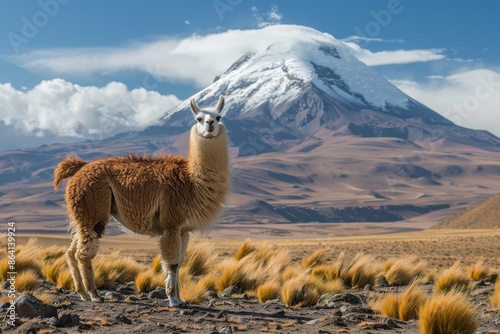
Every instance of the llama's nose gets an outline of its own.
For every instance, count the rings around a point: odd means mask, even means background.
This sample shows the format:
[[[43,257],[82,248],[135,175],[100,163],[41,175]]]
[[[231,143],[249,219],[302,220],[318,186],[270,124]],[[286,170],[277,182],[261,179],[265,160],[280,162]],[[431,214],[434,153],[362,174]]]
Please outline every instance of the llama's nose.
[[[214,121],[213,119],[209,119],[205,122],[207,122],[207,124],[211,125],[215,122]]]

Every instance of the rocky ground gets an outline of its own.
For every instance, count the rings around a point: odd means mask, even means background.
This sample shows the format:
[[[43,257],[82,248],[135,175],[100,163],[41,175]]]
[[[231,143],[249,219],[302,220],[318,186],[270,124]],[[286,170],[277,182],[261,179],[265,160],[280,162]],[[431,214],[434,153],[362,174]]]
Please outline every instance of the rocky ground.
[[[234,290],[225,290],[222,294],[209,293],[207,301],[180,309],[168,307],[164,290],[158,289],[149,293],[138,293],[131,284],[100,291],[105,300],[103,303],[92,303],[81,301],[78,295],[74,292],[63,290],[45,281],[34,294],[48,301],[44,304],[28,295],[20,296],[16,302],[16,310],[20,318],[16,319],[16,327],[10,327],[5,319],[0,332],[9,333],[190,333],[326,333],[419,333],[417,321],[402,321],[384,318],[370,308],[368,301],[384,293],[404,289],[392,287],[366,287],[362,290],[351,290],[345,293],[323,295],[317,306],[300,308],[290,308],[278,299],[262,303],[255,298],[251,298]],[[480,283],[470,292],[469,298],[477,308],[479,327],[477,333],[500,333],[500,310],[492,310],[488,302],[488,297],[494,286],[487,283]],[[6,313],[10,303],[1,304],[2,314]],[[428,283],[424,288],[431,293],[433,285]]]

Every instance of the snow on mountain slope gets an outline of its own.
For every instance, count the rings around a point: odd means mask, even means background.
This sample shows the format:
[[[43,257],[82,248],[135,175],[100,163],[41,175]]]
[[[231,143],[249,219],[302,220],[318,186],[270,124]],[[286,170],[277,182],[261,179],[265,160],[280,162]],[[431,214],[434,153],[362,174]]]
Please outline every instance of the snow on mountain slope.
[[[337,40],[332,36],[306,27],[292,26],[296,33],[295,38],[288,35],[280,41],[273,41],[262,50],[258,52],[245,54],[224,73],[216,78],[214,83],[194,96],[202,102],[214,99],[220,94],[227,96],[227,105],[237,106],[239,114],[243,114],[254,109],[267,102],[271,109],[298,96],[305,85],[311,83],[332,97],[344,100],[350,104],[384,110],[389,106],[405,108],[411,99],[405,94],[372,69],[356,59],[342,42]],[[268,27],[267,29],[284,29],[280,27]],[[186,102],[175,109],[183,109]]]

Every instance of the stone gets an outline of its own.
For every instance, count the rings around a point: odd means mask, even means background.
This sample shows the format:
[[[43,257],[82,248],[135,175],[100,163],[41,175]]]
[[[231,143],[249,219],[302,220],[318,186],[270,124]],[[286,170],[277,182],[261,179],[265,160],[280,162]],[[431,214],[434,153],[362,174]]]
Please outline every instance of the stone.
[[[59,326],[59,320],[55,317],[51,317],[49,318],[45,318],[40,321],[40,323],[50,325],[48,326],[57,327]]]
[[[233,332],[230,326],[224,326],[220,329],[219,333],[222,334],[232,334]]]
[[[359,306],[355,305],[349,305],[345,306],[342,306],[340,309],[343,315],[348,314],[374,314],[374,312],[372,309]]]
[[[120,301],[124,299],[125,298],[121,293],[114,291],[107,291],[104,295],[104,299],[107,300],[116,300]]]
[[[230,286],[222,291],[219,295],[222,298],[226,297],[230,297],[233,294],[235,294],[239,292],[239,289],[235,286]]]
[[[15,307],[17,315],[21,318],[35,318],[39,317],[43,319],[53,317],[58,318],[57,308],[51,305],[45,304],[39,300],[31,294],[23,294],[15,300]]]
[[[362,289],[365,291],[373,291],[373,287],[369,284],[368,284]]]
[[[69,313],[67,314],[62,315],[59,321],[59,326],[62,327],[71,327],[78,326],[80,323],[80,319],[78,315],[77,314]]]
[[[319,302],[322,303],[326,304],[338,302],[343,302],[351,304],[361,304],[365,301],[365,297],[361,295],[357,295],[349,293],[326,293],[328,294],[323,294],[320,298]]]
[[[149,299],[165,299],[167,298],[167,294],[166,293],[165,288],[161,287],[157,287],[157,288],[149,293],[148,296]]]
[[[116,318],[117,321],[124,324],[132,324],[132,320],[130,320],[127,316],[123,315],[117,315]]]
[[[126,285],[121,285],[116,289],[116,293],[117,292],[127,296],[135,293],[135,290],[132,288]]]

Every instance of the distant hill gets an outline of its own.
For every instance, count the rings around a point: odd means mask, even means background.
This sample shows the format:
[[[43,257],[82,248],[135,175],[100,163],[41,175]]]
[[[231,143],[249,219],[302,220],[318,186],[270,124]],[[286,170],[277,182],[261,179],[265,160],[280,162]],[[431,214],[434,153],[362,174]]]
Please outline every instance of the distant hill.
[[[500,228],[500,193],[482,202],[473,205],[455,216],[445,220],[434,227],[436,228],[459,228],[463,229],[484,228]]]

